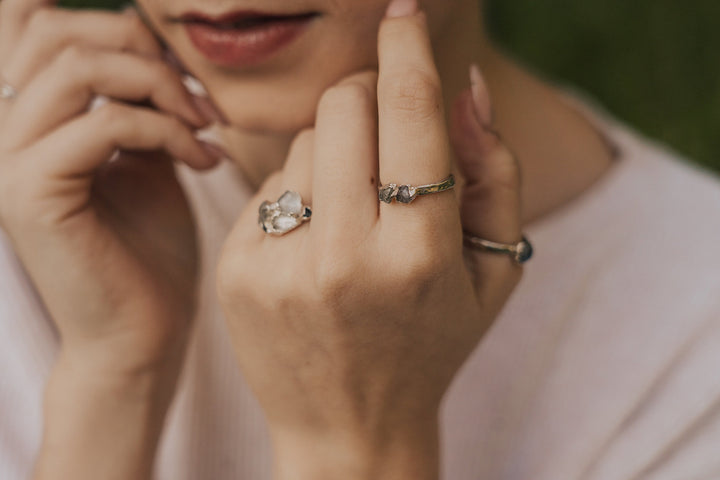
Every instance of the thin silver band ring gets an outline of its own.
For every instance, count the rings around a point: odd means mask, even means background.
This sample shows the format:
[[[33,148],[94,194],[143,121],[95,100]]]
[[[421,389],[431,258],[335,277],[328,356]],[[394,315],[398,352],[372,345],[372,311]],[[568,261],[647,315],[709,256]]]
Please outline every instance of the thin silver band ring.
[[[523,234],[521,241],[514,244],[509,244],[492,241],[480,238],[464,230],[463,237],[466,245],[477,250],[505,254],[510,255],[514,263],[518,264],[522,264],[528,261],[532,256],[533,252],[533,248],[531,244]]]

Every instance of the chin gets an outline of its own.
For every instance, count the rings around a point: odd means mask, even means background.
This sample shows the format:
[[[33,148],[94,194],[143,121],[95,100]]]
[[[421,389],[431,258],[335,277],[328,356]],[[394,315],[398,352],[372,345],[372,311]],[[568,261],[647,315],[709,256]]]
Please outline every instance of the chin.
[[[216,102],[232,126],[251,133],[288,135],[313,126],[315,122],[317,104],[325,88],[324,84],[313,86],[313,84],[292,88],[284,88],[267,85],[250,88],[239,79],[235,84],[219,89],[208,88]]]
[[[376,47],[373,41],[363,49],[350,49],[340,52],[322,52],[290,67],[251,72],[223,71],[204,68],[202,64],[191,71],[205,86],[216,104],[233,126],[247,131],[261,133],[289,134],[314,126],[318,102],[326,90],[348,76],[361,71],[377,69]],[[328,62],[327,57],[336,57],[336,61]]]

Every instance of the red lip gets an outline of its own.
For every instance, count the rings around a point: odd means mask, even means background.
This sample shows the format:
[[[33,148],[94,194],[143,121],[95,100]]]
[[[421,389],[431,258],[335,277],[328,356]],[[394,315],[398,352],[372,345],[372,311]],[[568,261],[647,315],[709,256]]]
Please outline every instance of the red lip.
[[[275,53],[295,40],[318,15],[317,12],[284,15],[252,11],[237,11],[213,17],[197,12],[190,12],[181,16],[179,20],[183,23],[191,41],[198,50],[213,63],[228,67],[246,67],[256,65],[268,59]]]

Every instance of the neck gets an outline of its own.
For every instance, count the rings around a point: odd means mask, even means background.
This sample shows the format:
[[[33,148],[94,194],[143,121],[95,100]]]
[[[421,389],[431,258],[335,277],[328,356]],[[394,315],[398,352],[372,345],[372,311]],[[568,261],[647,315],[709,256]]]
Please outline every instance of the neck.
[[[468,67],[473,61],[481,67],[492,97],[495,126],[510,149],[516,154],[523,173],[522,195],[523,223],[528,223],[549,213],[578,196],[595,182],[612,165],[613,155],[611,148],[596,129],[578,112],[565,102],[554,88],[520,67],[485,36],[480,21],[481,17],[476,0],[468,0],[453,21],[434,36],[441,39],[435,46],[435,54],[438,68],[442,78],[447,112],[458,94],[469,86]],[[221,133],[229,147],[243,145],[230,150],[243,153],[235,159],[248,181],[256,188],[274,171],[282,167],[292,138],[288,136],[252,135],[236,130],[226,129]]]

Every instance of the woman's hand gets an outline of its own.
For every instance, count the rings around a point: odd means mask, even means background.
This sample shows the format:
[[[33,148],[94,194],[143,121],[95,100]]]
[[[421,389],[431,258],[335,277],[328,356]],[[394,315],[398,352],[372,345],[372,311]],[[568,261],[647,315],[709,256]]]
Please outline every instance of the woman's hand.
[[[451,146],[442,110],[441,85],[433,61],[424,14],[415,12],[412,2],[393,2],[379,31],[379,74],[358,73],[326,91],[319,104],[315,129],[303,132],[296,138],[283,171],[270,178],[240,217],[223,249],[216,282],[240,365],[266,413],[276,449],[276,478],[414,478],[438,478],[438,408],[450,381],[491,324],[519,280],[521,271],[508,257],[463,253],[462,227],[497,241],[518,241],[519,230],[517,166],[497,138],[477,120],[469,93],[464,93],[454,116],[471,134],[459,147],[477,146],[473,153],[459,149],[465,162],[480,162],[487,181],[472,177],[462,195],[467,205],[480,201],[483,213],[475,219],[467,206],[461,214],[453,191],[424,196],[407,205],[379,203],[377,182],[420,185],[440,181],[451,172]],[[297,190],[313,208],[312,221],[281,237],[267,236],[257,225],[257,209],[263,200],[275,201],[285,190]],[[482,101],[482,85],[475,88],[479,108]]]
[[[49,472],[57,478],[142,478],[150,467],[153,447],[174,385],[195,304],[195,287],[198,264],[194,220],[174,172],[171,156],[199,170],[216,166],[219,154],[195,138],[194,131],[211,123],[196,106],[177,73],[164,62],[162,48],[136,15],[104,12],[71,12],[54,8],[45,0],[3,0],[0,6],[0,73],[20,93],[13,99],[0,100],[0,225],[8,236],[58,328],[62,342],[60,358],[50,381],[46,402],[46,428],[38,475]],[[92,469],[112,463],[114,453],[122,460],[113,474]],[[110,98],[108,103],[89,112],[87,107],[98,94]],[[130,413],[151,426],[132,424],[123,413]],[[116,150],[120,152],[112,163],[107,162]]]

